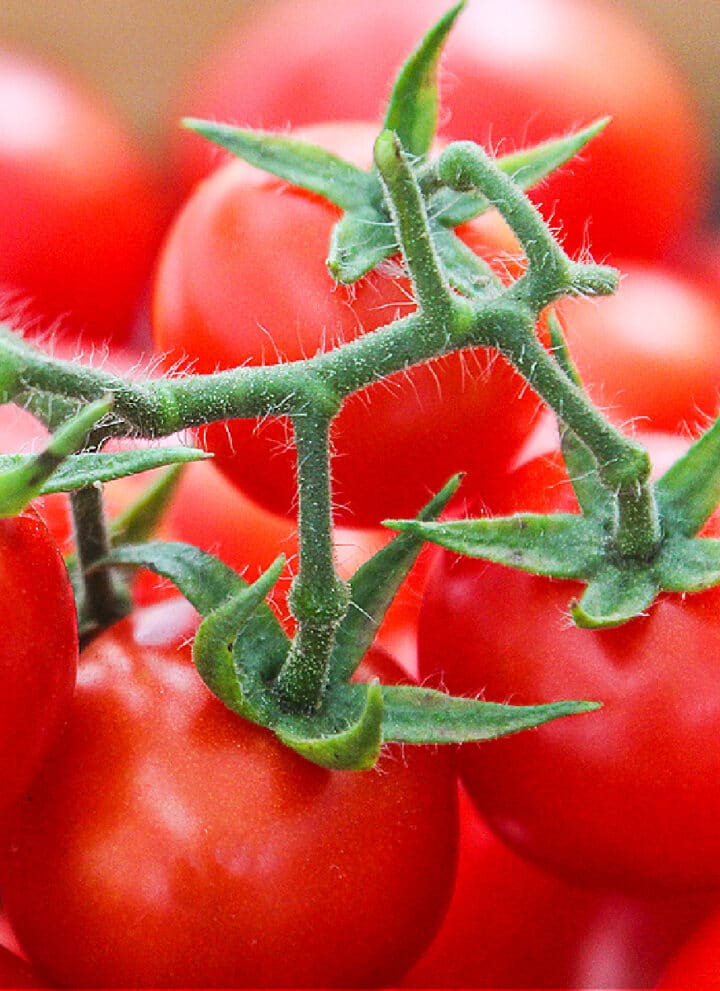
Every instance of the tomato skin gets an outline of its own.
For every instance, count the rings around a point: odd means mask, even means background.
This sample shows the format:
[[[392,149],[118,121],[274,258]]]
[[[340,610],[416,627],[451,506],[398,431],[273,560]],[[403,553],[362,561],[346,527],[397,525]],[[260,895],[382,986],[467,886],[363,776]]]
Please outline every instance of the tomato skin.
[[[2,631],[2,648],[0,655],[0,766],[4,770],[0,779],[0,807],[4,807],[26,791],[39,769],[67,716],[74,686],[78,654],[78,638],[74,599],[70,582],[62,557],[46,526],[34,510],[28,509],[18,516],[0,520],[0,627]]]
[[[110,338],[119,341],[130,337],[167,213],[155,174],[108,108],[70,77],[32,57],[2,48],[0,52],[0,187],[3,197],[0,213],[0,285],[4,302],[3,316],[21,315],[24,325],[98,341]]]
[[[373,330],[413,310],[407,281],[393,276],[386,267],[351,287],[335,286],[325,266],[331,228],[338,215],[330,205],[234,161],[202,184],[180,213],[161,254],[154,293],[154,328],[157,347],[172,360],[186,353],[197,373],[249,363],[268,364],[307,357]],[[506,467],[528,431],[538,402],[510,366],[493,352],[481,349],[440,358],[372,385],[347,399],[332,427],[337,524],[372,527],[388,516],[413,516],[456,470],[467,471],[468,483],[484,491],[502,484]],[[215,454],[218,465],[248,495],[275,513],[294,516],[296,504],[295,460],[287,421],[275,416],[259,424],[254,419],[209,425],[201,442]],[[483,257],[501,256],[498,264],[504,268],[516,242],[494,214],[461,227],[462,236]],[[303,132],[303,136],[338,151],[355,155],[359,132],[367,137],[366,154],[372,146],[374,131],[369,125],[335,125]],[[498,421],[497,411],[512,404],[513,416]]]
[[[447,43],[442,76],[443,108],[441,134],[454,139],[470,139],[503,153],[574,129],[609,114],[612,124],[579,157],[532,194],[553,224],[561,228],[568,248],[573,253],[590,244],[596,258],[614,255],[660,258],[682,233],[693,228],[707,200],[708,148],[689,89],[650,38],[613,3],[585,0],[487,0],[466,6]],[[327,120],[379,119],[394,73],[430,26],[448,10],[446,0],[368,0],[367,4],[279,0],[253,22],[246,15],[224,33],[222,43],[179,94],[171,130],[179,185],[185,193],[222,158],[218,151],[195,135],[179,132],[175,119],[187,114],[249,126],[279,129]],[[294,39],[278,59],[271,57],[281,38]]]
[[[7,910],[23,949],[52,980],[75,987],[342,987],[389,984],[397,979],[427,945],[442,918],[452,886],[456,852],[457,814],[453,752],[424,749],[387,752],[378,772],[328,772],[284,749],[270,733],[238,718],[211,696],[188,661],[188,641],[198,620],[183,600],[175,600],[135,614],[96,639],[82,657],[74,709],[66,731],[27,800],[14,808],[1,875]],[[51,920],[39,907],[53,904]]]
[[[617,263],[623,275],[617,294],[604,298],[564,300],[554,306],[561,318],[569,350],[591,398],[617,423],[636,421],[640,429],[662,431],[695,430],[717,414],[720,377],[720,305],[710,289],[667,268],[623,261]]]
[[[696,989],[713,989],[720,988],[720,913],[715,912],[706,920],[672,958],[658,985],[661,989],[691,988]]]
[[[0,988],[14,989],[19,988],[46,988],[52,986],[44,982],[27,962],[0,944]]]
[[[716,828],[720,799],[715,785],[720,768],[717,722],[720,717],[720,589],[686,596],[662,595],[646,615],[615,629],[592,631],[573,627],[567,613],[569,601],[583,590],[577,584],[538,577],[488,563],[441,554],[426,586],[418,633],[419,669],[422,680],[441,681],[454,694],[482,693],[489,700],[535,703],[567,698],[600,700],[602,710],[546,725],[533,732],[462,749],[460,757],[462,779],[492,828],[522,855],[573,881],[645,893],[717,885],[720,880],[720,837]],[[567,479],[552,462],[532,463],[519,471],[517,491],[529,493],[520,476],[530,470],[536,475],[529,499],[516,500],[511,477],[506,504],[493,511],[569,509]]]

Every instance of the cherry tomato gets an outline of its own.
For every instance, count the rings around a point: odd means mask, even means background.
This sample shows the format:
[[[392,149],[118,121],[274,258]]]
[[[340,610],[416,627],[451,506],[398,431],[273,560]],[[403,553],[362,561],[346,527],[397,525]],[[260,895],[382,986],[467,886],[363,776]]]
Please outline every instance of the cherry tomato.
[[[658,258],[695,224],[707,201],[708,147],[689,88],[650,37],[615,4],[599,0],[486,0],[467,4],[448,41],[442,74],[442,135],[456,139],[470,139],[503,153],[555,136],[609,114],[613,123],[573,162],[532,193],[549,220],[561,230],[572,253],[589,245],[594,254]],[[394,73],[422,36],[450,6],[445,0],[368,0],[364,3],[337,3],[333,0],[277,0],[252,21],[244,12],[178,96],[173,123],[179,187],[185,192],[223,158],[215,148],[176,127],[176,120],[188,114],[263,128],[283,128],[322,121],[379,118]]]
[[[3,316],[21,318],[23,326],[96,340],[129,339],[158,244],[165,213],[156,176],[108,107],[73,79],[30,56],[4,49],[0,51],[0,186],[3,204],[0,213],[0,288],[3,300]]]
[[[452,751],[427,748],[388,749],[377,771],[331,773],[283,748],[268,731],[240,719],[211,696],[188,661],[189,643],[197,621],[189,605],[178,599],[138,612],[98,637],[82,656],[74,708],[67,729],[27,799],[13,808],[2,870],[2,887],[9,917],[27,955],[55,982],[76,987],[329,987],[384,986],[396,981],[429,943],[442,918],[453,884],[457,835],[456,781]],[[380,670],[392,662],[380,655]]]
[[[0,594],[3,645],[0,660],[0,766],[4,770],[0,779],[0,807],[7,805],[27,790],[66,719],[74,687],[78,653],[77,623],[72,588],[62,557],[48,529],[35,511],[29,508],[17,517],[0,519]]]
[[[439,678],[452,694],[482,694],[489,700],[535,703],[567,698],[600,700],[604,708],[499,741],[461,749],[461,771],[468,790],[494,830],[520,853],[571,880],[646,893],[717,885],[720,880],[720,836],[714,825],[720,812],[720,795],[715,785],[720,768],[717,722],[720,717],[720,588],[685,596],[664,594],[645,615],[617,628],[594,631],[573,626],[567,614],[568,603],[582,591],[576,583],[549,579],[466,558],[440,555],[426,586],[418,633],[419,669],[423,680]],[[509,479],[506,503],[491,507],[496,512],[573,510],[572,489],[556,460],[530,462]]]
[[[338,213],[328,204],[237,162],[225,166],[199,187],[178,218],[161,255],[153,299],[156,346],[171,359],[187,354],[198,373],[243,364],[267,364],[306,357],[375,329],[413,310],[407,282],[383,268],[348,288],[335,285],[324,266],[331,230]],[[468,472],[468,483],[484,491],[502,484],[506,467],[528,430],[538,401],[504,360],[486,349],[443,357],[372,385],[347,399],[332,428],[337,523],[371,527],[387,516],[413,516],[456,470]],[[253,419],[210,425],[203,441],[227,475],[250,496],[275,513],[294,515],[296,487],[288,423],[276,417],[259,424]],[[516,241],[494,213],[461,227],[462,236],[479,253],[504,268]],[[360,125],[337,125],[305,132],[306,138],[352,155],[358,144],[358,128],[367,139],[365,150],[372,147],[374,130]],[[498,414],[512,405],[512,417]]]
[[[604,408],[615,422],[637,421],[638,428],[671,431],[702,426],[717,414],[720,397],[720,302],[707,288],[667,269],[634,263],[619,262],[623,277],[617,294],[599,299],[564,300],[554,306],[561,318],[570,352],[592,400]]]
[[[572,886],[522,859],[493,834],[462,788],[460,795],[460,849],[457,881],[447,915],[432,945],[401,982],[403,988],[629,988],[653,987],[669,957],[719,900],[718,892],[645,900]]]

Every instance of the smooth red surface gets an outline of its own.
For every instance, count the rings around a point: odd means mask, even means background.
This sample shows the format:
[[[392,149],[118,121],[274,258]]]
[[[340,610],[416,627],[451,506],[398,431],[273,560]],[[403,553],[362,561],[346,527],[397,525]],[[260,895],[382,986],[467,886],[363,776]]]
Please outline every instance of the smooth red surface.
[[[430,942],[442,918],[453,885],[457,835],[456,781],[452,750],[389,748],[376,771],[330,773],[282,747],[269,732],[239,719],[211,696],[188,661],[188,644],[198,620],[182,599],[139,612],[97,638],[83,655],[74,707],[66,731],[27,800],[16,806],[8,832],[1,879],[7,910],[19,940],[31,959],[56,982],[75,987],[342,987],[393,984]]]
[[[74,599],[65,565],[55,542],[37,513],[29,508],[19,516],[0,520],[0,627],[3,643],[0,658],[0,807],[4,807],[24,793],[31,784],[67,717],[74,687],[78,653],[78,638]]]
[[[131,337],[166,216],[158,178],[111,110],[70,76],[29,56],[3,48],[0,52],[0,290],[3,318],[12,318],[28,329],[99,341],[126,341]]]

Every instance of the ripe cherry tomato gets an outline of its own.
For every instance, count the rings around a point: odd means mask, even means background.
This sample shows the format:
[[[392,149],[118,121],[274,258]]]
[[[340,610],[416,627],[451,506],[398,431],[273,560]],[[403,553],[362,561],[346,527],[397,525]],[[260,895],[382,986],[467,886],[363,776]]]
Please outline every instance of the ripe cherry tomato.
[[[338,213],[328,204],[237,162],[225,166],[199,187],[177,219],[160,259],[153,300],[156,346],[172,359],[187,353],[199,373],[244,364],[267,364],[306,357],[375,329],[413,310],[407,281],[382,269],[349,288],[335,285],[324,266],[332,227]],[[506,467],[527,432],[538,401],[504,360],[486,350],[446,356],[375,384],[348,398],[332,428],[337,523],[371,527],[387,516],[414,515],[455,471],[466,470],[469,483],[484,492],[502,484]],[[294,515],[296,484],[287,422],[275,417],[259,424],[253,419],[210,425],[202,442],[216,454],[217,463],[245,492],[275,513]],[[462,236],[478,252],[504,268],[516,241],[494,213],[461,227]],[[352,155],[358,144],[358,125],[335,125],[304,133],[309,140]],[[374,128],[362,127],[366,151],[372,147]],[[512,417],[497,413],[512,406]]]
[[[0,658],[0,807],[6,806],[27,790],[66,719],[74,687],[78,653],[78,633],[73,593],[63,559],[48,529],[35,511],[29,508],[17,517],[0,519],[0,588],[2,643]]]
[[[2,870],[2,888],[9,917],[28,956],[53,980],[72,987],[346,987],[391,985],[414,963],[439,926],[453,886],[457,838],[456,779],[452,752],[428,748],[388,749],[377,771],[331,773],[283,748],[268,731],[240,719],[210,695],[187,658],[196,619],[189,605],[178,599],[138,612],[97,638],[82,656],[74,707],[66,730],[27,799],[13,808]],[[392,663],[382,654],[372,672]]]
[[[617,422],[637,421],[639,429],[677,431],[685,427],[696,428],[716,416],[720,399],[720,301],[705,287],[662,267],[619,262],[623,277],[617,294],[599,299],[564,300],[554,306],[561,316],[568,346],[590,396]]]
[[[608,254],[657,258],[695,224],[707,199],[708,149],[688,87],[652,40],[614,3],[590,0],[487,0],[468,4],[448,40],[442,75],[444,106],[441,132],[449,138],[473,140],[504,153],[561,134],[609,113],[613,123],[578,158],[533,193],[548,219],[562,229],[568,249],[574,252],[588,245],[599,260]],[[377,119],[396,70],[425,32],[449,7],[447,0],[368,0],[363,4],[318,0],[279,0],[252,22],[245,13],[178,96],[173,122],[179,186],[186,192],[222,158],[214,148],[176,127],[176,119],[189,114],[255,127],[282,128],[329,120]]]
[[[428,580],[418,630],[419,670],[423,680],[439,678],[452,694],[482,694],[490,700],[524,703],[570,698],[600,700],[603,709],[498,741],[461,749],[461,771],[468,790],[494,830],[523,855],[572,880],[646,892],[717,885],[720,880],[720,835],[714,826],[720,813],[720,794],[715,786],[720,769],[720,746],[716,729],[720,713],[720,588],[687,596],[664,594],[643,616],[617,628],[595,631],[574,627],[567,614],[568,604],[582,589],[575,583],[548,579],[468,558],[441,555]],[[573,510],[572,489],[556,461],[531,462],[509,479],[507,500],[491,508],[496,512]]]
[[[523,860],[493,834],[462,789],[460,795],[460,848],[457,881],[447,915],[433,943],[400,984],[407,988],[653,988],[668,959],[720,899],[717,892],[645,900],[573,886]]]
[[[0,215],[0,294],[3,300],[3,316],[22,318],[23,326],[98,339],[129,339],[153,261],[165,214],[155,174],[108,108],[73,79],[27,55],[2,49],[0,53],[0,188],[3,194]]]

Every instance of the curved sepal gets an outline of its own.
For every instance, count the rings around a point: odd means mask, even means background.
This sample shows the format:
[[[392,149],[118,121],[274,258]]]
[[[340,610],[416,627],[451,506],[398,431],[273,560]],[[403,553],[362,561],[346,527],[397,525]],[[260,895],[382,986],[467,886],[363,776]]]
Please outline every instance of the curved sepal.
[[[330,682],[347,681],[353,674],[373,640],[388,607],[415,561],[424,543],[423,536],[412,533],[404,533],[394,539],[360,567],[350,580],[350,606],[336,633],[329,674]],[[459,487],[462,477],[456,474],[443,488],[419,513],[418,520],[434,520],[439,516]]]
[[[293,729],[289,721],[276,727],[274,732],[283,743],[314,763],[333,770],[364,770],[375,766],[380,754],[383,739],[384,689],[376,682],[365,685],[343,686],[349,688],[354,698],[364,695],[362,707],[358,715],[339,731],[316,736],[302,734]]]
[[[696,534],[720,503],[720,418],[718,418],[666,472],[655,484],[655,491],[659,509],[664,519],[672,521],[674,532],[688,537]]]
[[[192,649],[194,665],[206,685],[227,707],[246,718],[257,721],[259,712],[252,702],[252,697],[244,693],[236,672],[233,654],[233,646],[246,625],[261,605],[280,577],[285,563],[285,556],[281,556],[254,583],[234,594],[225,602],[207,614],[197,630]]]
[[[242,128],[195,118],[185,118],[182,122],[185,127],[202,135],[252,165],[293,184],[321,195],[345,211],[363,207],[377,196],[377,180],[370,174],[319,146],[272,132]]]
[[[502,285],[501,280],[488,263],[473,251],[451,231],[442,227],[432,219],[429,224],[434,245],[446,276],[451,286],[459,292],[472,299],[492,288],[500,289]]]
[[[659,584],[653,571],[641,566],[635,568],[627,565],[621,568],[607,567],[589,583],[580,600],[570,604],[571,614],[576,625],[583,628],[597,629],[618,626],[645,613],[660,592]]]
[[[601,703],[588,701],[565,701],[529,706],[519,706],[481,701],[476,699],[453,697],[436,690],[413,686],[383,686],[385,709],[383,738],[386,742],[423,743],[459,743],[488,740],[536,727],[557,718],[589,712],[599,708]]]
[[[463,0],[447,12],[428,32],[419,45],[403,65],[393,87],[384,120],[384,129],[394,131],[399,137],[403,146],[410,155],[423,156],[428,152],[436,133],[438,117],[439,99],[437,79],[438,66],[442,48],[453,25],[464,4]]]
[[[393,520],[384,521],[385,526],[421,536],[426,540],[457,553],[498,563],[545,576],[568,579],[586,579],[594,573],[598,565],[602,548],[602,534],[592,522],[577,514],[549,514],[520,513],[507,517],[494,517],[433,523]]]
[[[699,592],[720,584],[720,540],[711,538],[671,538],[664,543],[655,568],[661,588],[666,591],[677,592]]]
[[[392,223],[385,208],[368,209],[348,212],[333,226],[326,265],[333,279],[340,284],[351,285],[400,250]]]

